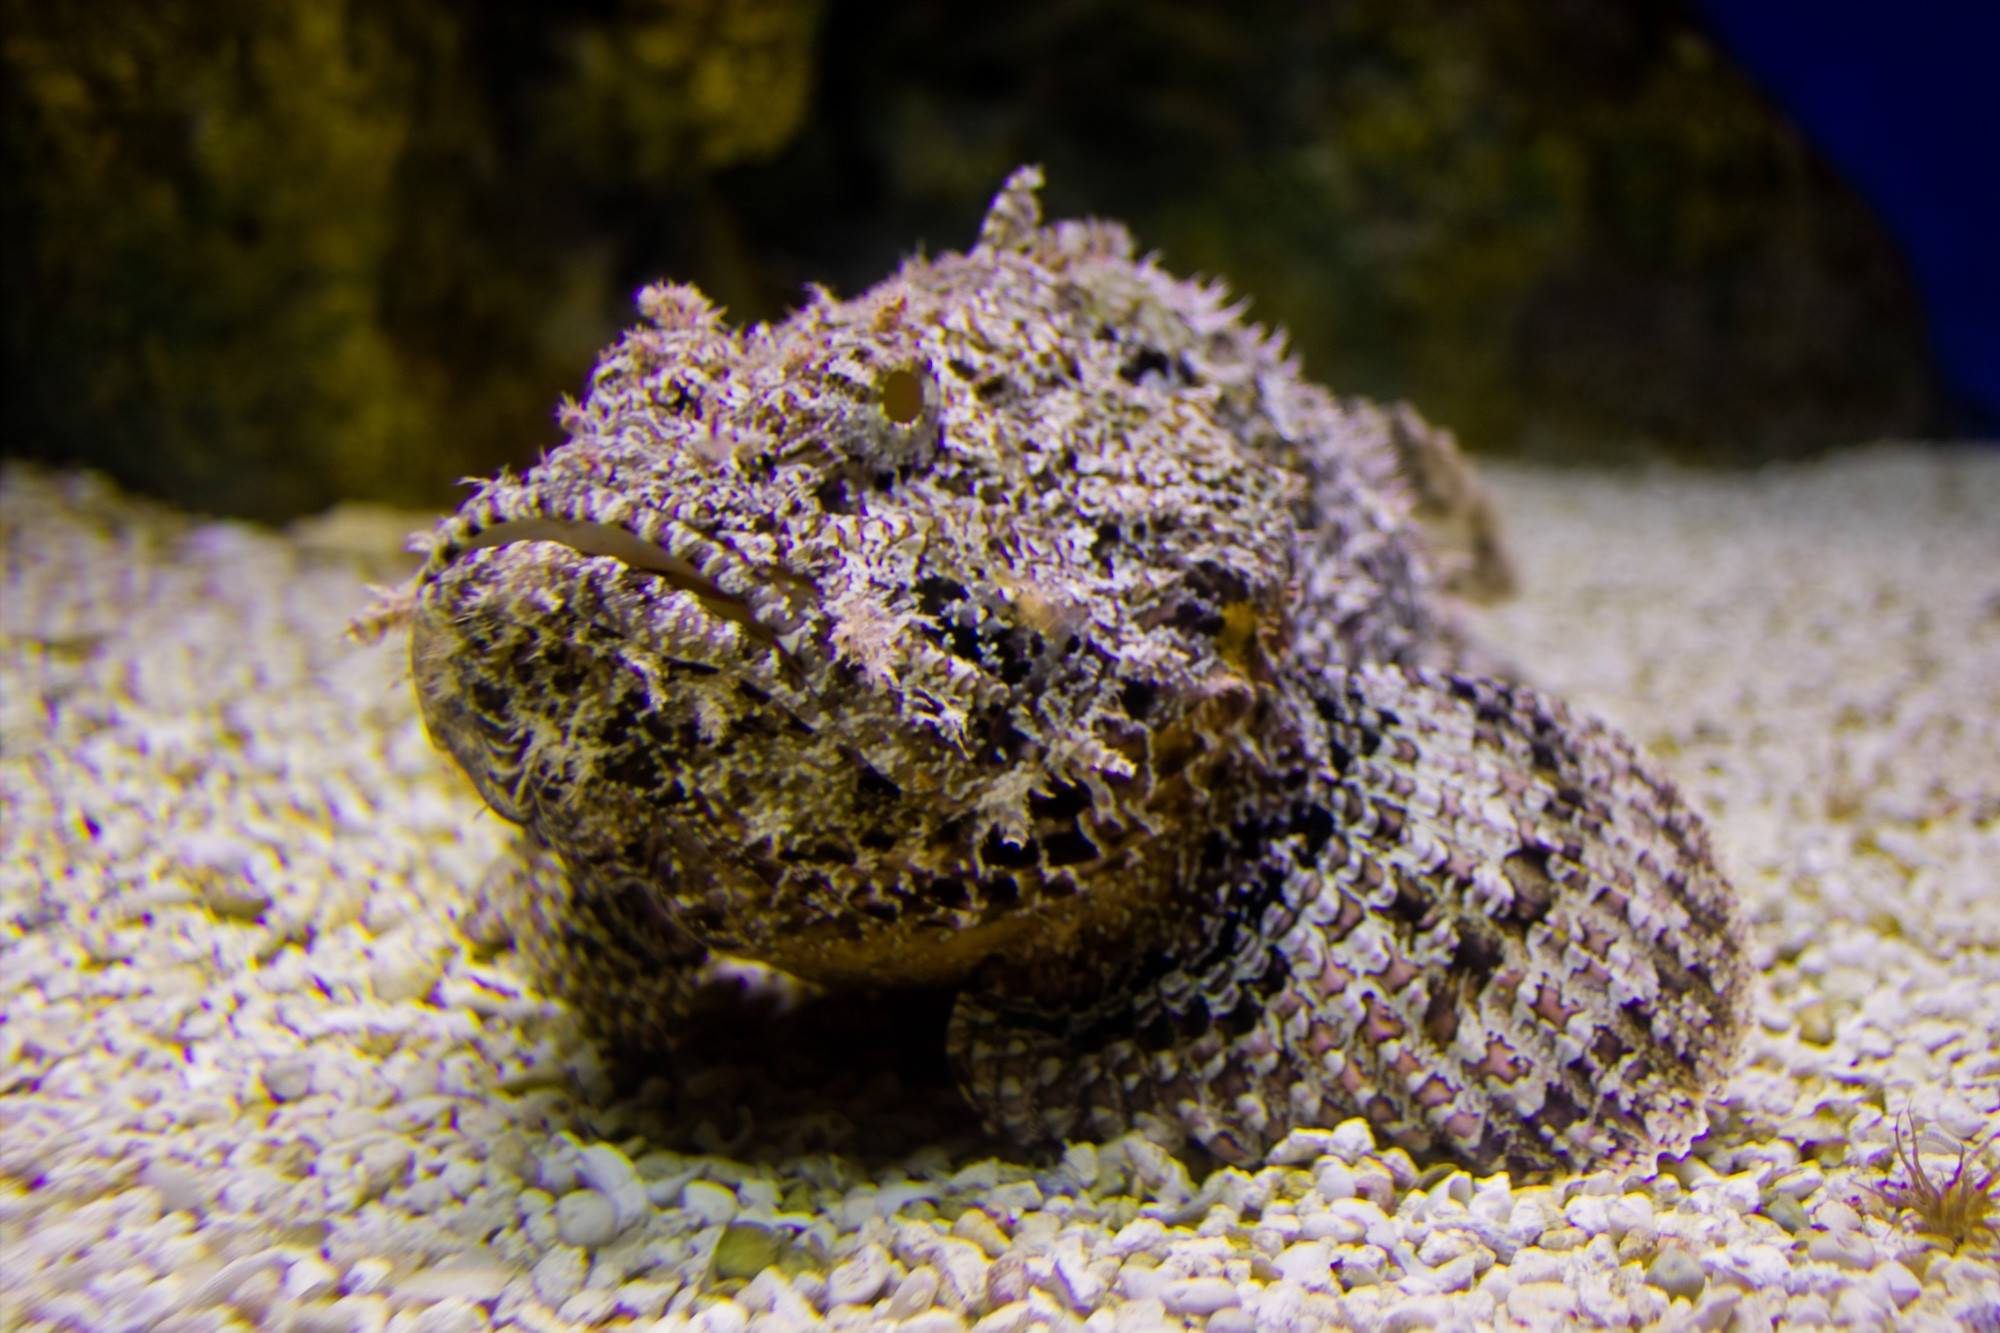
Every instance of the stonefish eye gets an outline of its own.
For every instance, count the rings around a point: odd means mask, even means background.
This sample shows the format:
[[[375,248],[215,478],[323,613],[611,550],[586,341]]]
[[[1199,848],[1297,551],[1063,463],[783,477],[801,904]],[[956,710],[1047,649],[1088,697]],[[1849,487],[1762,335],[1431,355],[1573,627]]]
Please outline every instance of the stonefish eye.
[[[924,465],[936,444],[940,423],[938,390],[925,364],[908,362],[874,367],[872,381],[830,376],[830,381],[846,380],[841,393],[828,396],[837,405],[824,437],[834,450],[863,469],[864,480],[903,468]]]

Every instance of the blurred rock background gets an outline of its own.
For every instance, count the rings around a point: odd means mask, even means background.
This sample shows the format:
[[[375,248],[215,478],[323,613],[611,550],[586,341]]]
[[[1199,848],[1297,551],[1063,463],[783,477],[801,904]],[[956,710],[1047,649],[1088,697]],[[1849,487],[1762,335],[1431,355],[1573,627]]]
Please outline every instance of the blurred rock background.
[[[911,251],[969,244],[985,199],[1014,163],[1045,163],[1051,213],[1121,216],[1176,270],[1224,275],[1336,391],[1410,400],[1478,451],[1549,460],[1750,463],[1942,427],[1942,400],[1917,293],[1899,248],[1867,205],[1724,55],[1683,0],[1023,0],[1003,5],[893,0],[0,0],[2,446],[9,454],[101,467],[126,484],[210,512],[280,519],[349,499],[445,506],[457,478],[529,461],[558,439],[552,409],[631,314],[631,292],[660,275],[696,281],[741,320],[779,318],[809,280],[857,292]]]

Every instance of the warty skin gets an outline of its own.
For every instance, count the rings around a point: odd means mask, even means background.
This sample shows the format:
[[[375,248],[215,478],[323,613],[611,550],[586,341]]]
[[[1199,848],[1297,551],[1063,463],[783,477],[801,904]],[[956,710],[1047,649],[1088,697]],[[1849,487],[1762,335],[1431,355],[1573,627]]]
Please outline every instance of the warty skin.
[[[692,288],[659,285],[641,294],[648,321],[605,353],[562,446],[524,475],[494,478],[438,530],[409,604],[415,679],[428,728],[524,839],[505,897],[522,949],[613,1046],[672,1048],[705,958],[747,958],[827,987],[956,986],[949,1045],[962,1087],[990,1126],[1026,1142],[1113,1134],[1144,1115],[1177,1123],[1223,1160],[1253,1161],[1288,1131],[1361,1115],[1412,1152],[1516,1170],[1629,1162],[1688,1145],[1744,1029],[1743,925],[1698,818],[1623,737],[1522,685],[1463,672],[1438,553],[1415,522],[1398,446],[1421,423],[1314,387],[1218,290],[1164,274],[1113,223],[1040,223],[1032,168],[1009,179],[970,252],[919,259],[849,302],[822,293],[783,323],[734,332]]]

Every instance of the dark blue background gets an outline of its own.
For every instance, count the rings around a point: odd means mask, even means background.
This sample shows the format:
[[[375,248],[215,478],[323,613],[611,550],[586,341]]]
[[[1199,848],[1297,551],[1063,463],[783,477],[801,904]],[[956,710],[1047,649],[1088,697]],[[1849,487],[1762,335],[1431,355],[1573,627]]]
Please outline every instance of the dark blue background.
[[[2000,435],[2000,0],[1698,0],[1718,36],[1870,201],[1902,242],[1926,302],[1937,359],[1953,397],[1960,430]]]

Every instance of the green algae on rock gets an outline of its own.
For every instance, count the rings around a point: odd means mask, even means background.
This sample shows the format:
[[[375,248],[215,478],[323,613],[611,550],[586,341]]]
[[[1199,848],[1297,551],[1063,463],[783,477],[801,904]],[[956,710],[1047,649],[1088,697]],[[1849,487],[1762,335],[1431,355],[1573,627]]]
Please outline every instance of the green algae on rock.
[[[668,191],[721,166],[767,154],[794,133],[810,86],[814,0],[685,0],[618,7],[468,5],[449,0],[381,5],[332,0],[220,0],[171,7],[130,0],[75,5],[12,0],[0,12],[0,100],[7,114],[0,202],[10,242],[0,257],[0,406],[9,452],[107,469],[122,481],[200,511],[283,521],[345,499],[444,507],[456,478],[530,456],[549,439],[547,403],[586,369],[627,294],[614,271],[620,240],[586,219],[606,193]]]
[[[948,1041],[963,1089],[989,1125],[1025,1142],[1114,1135],[1149,1116],[1178,1124],[1225,1161],[1253,1161],[1289,1133],[1363,1116],[1408,1150],[1517,1169],[1634,1161],[1689,1144],[1743,1031],[1746,977],[1738,912],[1698,820],[1667,780],[1615,732],[1524,686],[1471,674],[1391,436],[1413,422],[1312,386],[1217,288],[1180,281],[1142,260],[1115,223],[1040,224],[1036,169],[1010,177],[970,252],[916,260],[852,302],[820,296],[786,322],[734,334],[690,287],[648,289],[648,320],[603,357],[565,445],[524,476],[493,479],[438,530],[410,598],[413,672],[428,726],[497,812],[525,829],[510,910],[521,946],[609,1042],[633,1050],[675,1043],[706,954],[751,959],[824,986],[950,986],[959,992]]]

